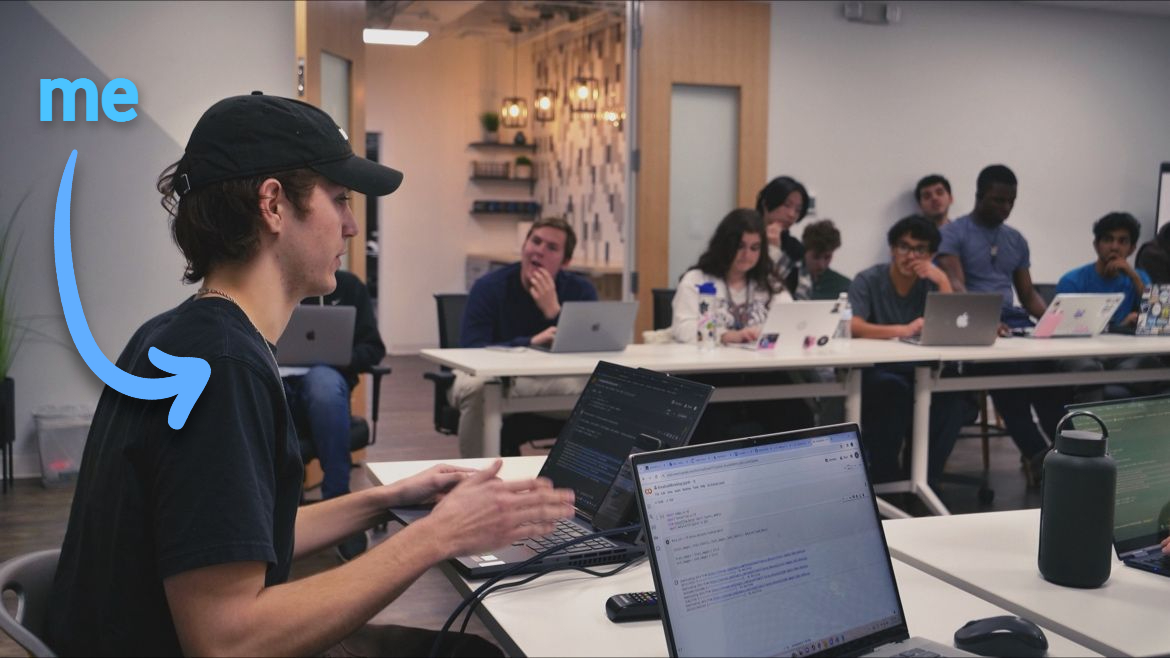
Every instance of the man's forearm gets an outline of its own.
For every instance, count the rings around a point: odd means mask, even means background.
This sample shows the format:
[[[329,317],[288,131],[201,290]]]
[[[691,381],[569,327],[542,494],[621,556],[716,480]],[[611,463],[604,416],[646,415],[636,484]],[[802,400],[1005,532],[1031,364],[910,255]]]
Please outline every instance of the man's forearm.
[[[298,511],[295,531],[294,560],[336,544],[346,537],[375,525],[389,517],[387,499],[380,488],[373,488],[300,507]]]

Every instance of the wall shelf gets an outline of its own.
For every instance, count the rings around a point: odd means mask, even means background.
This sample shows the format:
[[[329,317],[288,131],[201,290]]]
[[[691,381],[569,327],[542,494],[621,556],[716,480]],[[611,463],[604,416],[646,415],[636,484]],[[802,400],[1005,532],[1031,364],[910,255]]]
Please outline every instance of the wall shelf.
[[[511,178],[484,176],[477,176],[473,175],[469,179],[474,182],[500,183],[511,184],[523,184],[528,186],[530,195],[534,194],[536,178]]]
[[[536,152],[536,144],[532,143],[528,144],[519,144],[500,142],[472,142],[467,146],[474,148],[505,149],[509,149],[524,150],[532,152]]]

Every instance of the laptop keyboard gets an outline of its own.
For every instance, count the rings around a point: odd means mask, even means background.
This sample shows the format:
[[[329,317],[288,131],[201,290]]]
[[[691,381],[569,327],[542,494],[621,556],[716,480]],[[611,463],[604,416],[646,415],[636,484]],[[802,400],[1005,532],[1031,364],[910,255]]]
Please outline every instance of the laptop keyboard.
[[[591,534],[576,524],[561,520],[557,524],[553,532],[546,536],[535,538],[529,538],[516,543],[516,545],[525,545],[536,551],[543,551],[569,540]],[[579,543],[557,552],[552,555],[567,553],[571,554],[616,547],[614,543],[605,538],[594,538]]]
[[[1170,572],[1170,556],[1162,554],[1158,552],[1152,552],[1143,556],[1132,558],[1130,561],[1138,563],[1151,570],[1159,573]]]
[[[918,658],[936,658],[942,655],[925,649],[918,648],[914,648],[894,655],[897,657]]]

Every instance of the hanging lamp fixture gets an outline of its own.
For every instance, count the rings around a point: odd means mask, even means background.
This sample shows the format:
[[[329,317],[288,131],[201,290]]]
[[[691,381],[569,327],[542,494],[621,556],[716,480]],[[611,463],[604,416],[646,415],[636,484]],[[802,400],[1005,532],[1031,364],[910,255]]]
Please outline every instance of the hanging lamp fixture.
[[[571,80],[569,90],[569,106],[572,114],[596,115],[598,109],[599,85],[598,78],[583,74],[583,62],[587,60],[590,55],[590,50],[584,20],[582,20],[582,58],[578,66],[578,75]]]
[[[534,117],[537,122],[549,122],[555,120],[555,105],[556,89],[545,86],[536,88],[534,95]],[[547,59],[552,55],[548,45],[548,37],[547,20],[542,13],[541,19],[545,24],[544,45],[545,59],[544,70],[547,71],[548,64]]]
[[[506,128],[516,129],[526,127],[528,114],[528,106],[525,99],[515,95],[516,84],[518,76],[518,35],[522,29],[518,23],[512,23],[509,27],[509,31],[513,33],[513,96],[504,98],[500,114],[502,125]]]

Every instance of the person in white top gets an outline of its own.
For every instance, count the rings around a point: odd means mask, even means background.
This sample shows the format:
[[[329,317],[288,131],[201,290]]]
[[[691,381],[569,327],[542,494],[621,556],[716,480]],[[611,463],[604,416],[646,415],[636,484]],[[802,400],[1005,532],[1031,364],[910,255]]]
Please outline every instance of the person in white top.
[[[699,314],[699,286],[707,282],[715,285],[717,335],[723,344],[750,342],[758,339],[760,331],[773,301],[792,301],[791,296],[774,277],[772,261],[764,249],[764,228],[759,213],[742,207],[732,211],[720,222],[705,251],[696,264],[681,277],[673,301],[672,335],[677,342],[695,342],[697,338],[697,325]]]
[[[756,341],[770,308],[779,301],[793,301],[788,292],[775,277],[773,263],[766,250],[764,222],[757,211],[740,208],[732,211],[720,222],[705,251],[694,266],[681,277],[673,301],[672,334],[677,342],[696,343],[699,312],[699,286],[706,283],[713,284],[715,289],[716,334],[723,345]],[[709,404],[690,443],[701,443],[738,437],[810,427],[815,423],[812,410],[805,400],[752,401]],[[792,383],[800,373],[778,372],[698,374],[688,378],[718,387]]]

